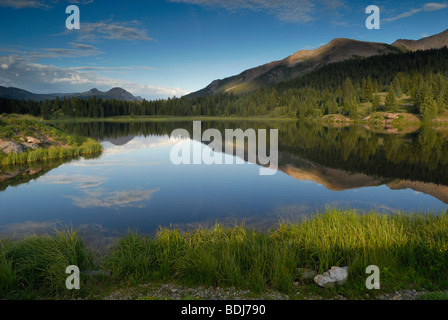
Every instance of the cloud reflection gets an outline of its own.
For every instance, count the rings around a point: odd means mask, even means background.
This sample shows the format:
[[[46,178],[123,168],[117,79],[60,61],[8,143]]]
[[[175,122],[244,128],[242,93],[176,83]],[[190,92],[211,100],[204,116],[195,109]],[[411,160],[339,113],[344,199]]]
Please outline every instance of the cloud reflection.
[[[82,197],[76,196],[66,196],[66,198],[72,199],[75,206],[82,208],[109,208],[118,207],[116,208],[131,207],[142,208],[146,206],[148,201],[151,199],[153,193],[160,189],[142,190],[125,190],[108,192],[100,189],[97,190],[83,190],[84,194]]]
[[[43,176],[40,181],[44,183],[53,184],[78,184],[74,189],[82,189],[94,187],[97,187],[104,183],[107,179],[107,178],[103,176],[85,175],[71,175],[61,174],[59,175],[51,175]]]
[[[162,136],[152,136],[144,137],[140,136],[135,138],[123,145],[115,145],[107,141],[102,143],[104,148],[103,155],[122,154],[131,151],[135,151],[144,149],[148,149],[165,147],[177,144],[179,140],[174,138],[170,138],[167,134]]]

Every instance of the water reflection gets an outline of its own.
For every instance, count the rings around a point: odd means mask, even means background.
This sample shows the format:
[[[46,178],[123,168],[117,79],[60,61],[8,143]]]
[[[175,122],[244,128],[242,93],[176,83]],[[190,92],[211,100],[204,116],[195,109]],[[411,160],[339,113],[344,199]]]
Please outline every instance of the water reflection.
[[[70,123],[58,124],[66,131],[98,139],[104,147],[103,155],[93,159],[82,158],[66,162],[62,161],[1,169],[0,178],[0,236],[33,232],[44,233],[63,226],[73,226],[80,229],[93,247],[108,245],[117,235],[130,229],[151,233],[161,226],[174,226],[182,228],[191,228],[201,224],[245,222],[248,227],[267,229],[274,226],[282,219],[293,220],[327,206],[347,208],[371,209],[388,212],[396,210],[446,210],[448,202],[448,143],[442,132],[423,127],[412,132],[387,134],[360,127],[331,128],[308,123],[282,122],[202,122],[202,129],[215,128],[223,132],[227,129],[279,129],[279,170],[275,176],[260,176],[257,164],[231,165],[172,165],[169,156],[172,146],[180,142],[169,135],[174,129],[181,128],[192,131],[192,122],[175,122],[95,123]],[[199,144],[203,150],[207,145],[188,140],[182,143]]]
[[[97,208],[99,207],[108,208],[121,207],[119,208],[129,207],[144,208],[154,192],[155,192],[159,189],[145,190],[130,190],[110,191],[99,189],[93,190],[83,190],[84,194],[83,196],[66,196],[66,198],[72,199],[74,205],[80,208]]]
[[[448,142],[442,131],[438,131],[427,127],[414,128],[410,131],[405,129],[396,129],[392,135],[381,131],[369,130],[362,126],[356,126],[330,127],[312,123],[289,121],[262,122],[258,121],[210,121],[202,123],[202,131],[212,128],[216,128],[222,132],[226,129],[279,129],[279,151],[285,155],[292,155],[309,160],[324,166],[377,177],[406,179],[448,185]],[[121,123],[112,122],[88,123],[70,123],[58,124],[61,128],[72,133],[92,137],[102,141],[113,141],[122,146],[132,144],[134,136],[158,136],[162,140],[177,128],[184,128],[192,134],[192,122],[182,121],[141,122]],[[288,159],[279,159],[286,166]]]

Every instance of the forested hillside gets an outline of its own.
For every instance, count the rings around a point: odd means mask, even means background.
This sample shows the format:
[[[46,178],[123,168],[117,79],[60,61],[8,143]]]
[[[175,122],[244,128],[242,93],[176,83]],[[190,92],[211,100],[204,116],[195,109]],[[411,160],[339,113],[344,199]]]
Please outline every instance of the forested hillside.
[[[20,100],[0,99],[0,110],[4,113],[29,114],[46,118],[56,118],[61,116],[101,118],[115,116],[145,115],[196,116],[269,116],[280,117],[285,116],[302,118],[313,117],[320,117],[327,114],[342,114],[356,119],[376,111],[399,111],[398,99],[405,95],[411,103],[406,111],[421,115],[423,119],[431,119],[444,112],[448,105],[448,48],[442,49],[383,55],[331,64],[308,74],[265,88],[241,95],[227,94],[219,94],[193,98],[185,97],[151,101],[132,101],[106,100],[97,98],[81,99],[76,98],[48,100],[40,102]],[[386,96],[385,101],[381,101],[380,94]]]

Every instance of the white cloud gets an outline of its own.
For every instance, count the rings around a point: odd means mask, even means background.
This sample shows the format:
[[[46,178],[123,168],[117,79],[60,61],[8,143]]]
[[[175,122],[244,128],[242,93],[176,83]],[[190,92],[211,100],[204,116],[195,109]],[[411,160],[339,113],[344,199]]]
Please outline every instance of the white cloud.
[[[16,9],[26,9],[31,8],[46,9],[51,8],[52,5],[61,1],[57,0],[50,0],[52,1],[44,0],[0,0],[0,7],[10,7]],[[95,0],[66,0],[66,2],[74,4],[81,4],[83,5],[88,4],[93,2]]]
[[[32,62],[24,56],[14,55],[0,56],[0,81],[4,86],[17,87],[36,93],[73,92],[80,92],[89,90],[94,87],[106,91],[114,87],[121,87],[135,95],[146,97],[152,99],[164,98],[188,94],[189,92],[180,88],[153,85],[138,83],[104,76],[97,72],[108,71],[113,71],[115,68],[103,67],[79,67],[63,68],[52,65],[48,65]],[[119,67],[114,70],[129,70],[134,67]],[[5,69],[3,65],[9,66]],[[21,75],[19,80],[17,75]]]
[[[45,1],[33,0],[0,0],[0,6],[3,7],[11,7],[16,9],[31,8],[48,8],[48,5],[43,2]]]
[[[391,18],[382,19],[382,22],[390,22],[409,17],[423,11],[433,11],[440,10],[444,9],[448,7],[448,3],[427,3],[423,5],[423,7],[416,9],[412,9],[396,16]]]
[[[265,12],[276,17],[280,20],[288,22],[299,23],[305,23],[313,20],[320,14],[322,9],[336,10],[343,6],[342,1],[336,0],[332,1],[326,0],[317,0],[315,1],[305,0],[225,0],[167,0],[171,2],[192,4],[202,6],[223,8],[227,10],[235,12],[239,10],[244,9],[255,11]]]
[[[427,3],[423,6],[423,10],[426,11],[431,11],[440,10],[445,8],[448,7],[448,4],[446,3]]]
[[[127,41],[133,41],[137,40],[146,41],[154,41],[156,40],[148,36],[147,31],[142,28],[141,23],[137,21],[121,22],[113,22],[111,19],[106,21],[94,22],[83,22],[80,29],[76,31],[79,35],[78,39],[81,41],[94,41],[100,39]],[[71,34],[70,30],[66,30],[62,35]]]
[[[103,53],[101,50],[91,45],[76,43],[68,43],[72,48],[53,48],[31,49],[21,46],[8,46],[0,47],[0,52],[11,53],[17,54],[25,57],[31,60],[38,60],[42,58],[63,58],[61,57],[75,58],[102,55]]]

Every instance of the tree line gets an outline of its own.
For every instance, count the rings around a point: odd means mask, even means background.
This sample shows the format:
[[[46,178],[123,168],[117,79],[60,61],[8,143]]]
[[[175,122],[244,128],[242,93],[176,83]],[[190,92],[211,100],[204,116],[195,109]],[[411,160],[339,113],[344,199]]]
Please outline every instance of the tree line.
[[[223,93],[193,98],[187,97],[137,101],[107,100],[96,97],[85,99],[80,98],[47,100],[41,102],[20,100],[0,99],[0,111],[6,113],[29,114],[46,118],[56,118],[60,116],[75,117],[105,118],[116,116],[263,116],[282,117],[286,116],[299,118],[318,117],[329,114],[339,114],[356,118],[377,111],[399,111],[398,99],[404,95],[408,96],[411,105],[406,111],[421,115],[423,119],[431,119],[445,111],[448,106],[448,48],[439,49],[377,56],[366,58],[358,58],[343,62],[331,64],[305,75],[241,95]],[[387,92],[385,101],[381,102],[380,93]]]

